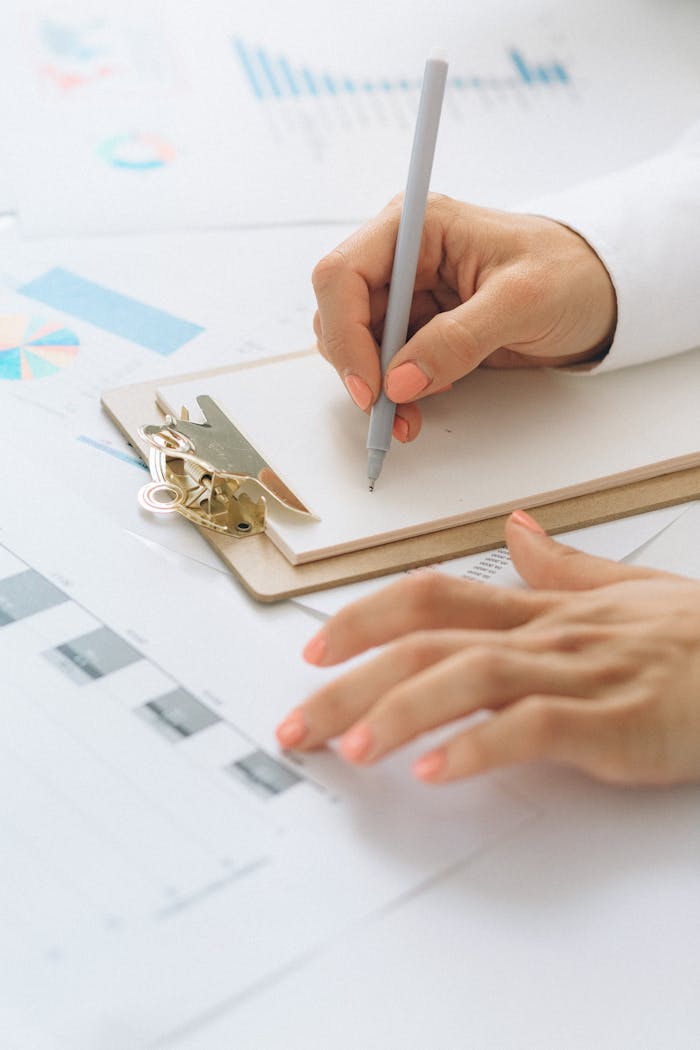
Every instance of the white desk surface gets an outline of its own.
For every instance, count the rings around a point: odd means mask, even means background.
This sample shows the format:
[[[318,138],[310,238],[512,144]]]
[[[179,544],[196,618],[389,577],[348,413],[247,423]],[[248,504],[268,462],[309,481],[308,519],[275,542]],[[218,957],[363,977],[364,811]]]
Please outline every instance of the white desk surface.
[[[700,1043],[700,786],[641,790],[612,789],[556,768],[531,767],[508,773],[504,781],[535,804],[540,814],[517,834],[311,959],[306,966],[283,976],[243,1002],[231,1003],[214,1018],[166,1044],[170,1050],[218,1050],[237,1048],[348,1050],[584,1050],[696,1050]],[[700,508],[693,508],[632,559],[700,578]]]

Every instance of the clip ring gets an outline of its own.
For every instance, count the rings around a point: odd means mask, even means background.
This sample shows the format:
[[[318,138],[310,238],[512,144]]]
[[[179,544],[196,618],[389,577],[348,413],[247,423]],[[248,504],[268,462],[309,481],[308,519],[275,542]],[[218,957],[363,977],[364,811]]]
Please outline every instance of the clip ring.
[[[165,482],[152,482],[142,487],[138,494],[138,501],[142,508],[150,512],[163,514],[175,512],[185,504],[185,494],[173,484]]]

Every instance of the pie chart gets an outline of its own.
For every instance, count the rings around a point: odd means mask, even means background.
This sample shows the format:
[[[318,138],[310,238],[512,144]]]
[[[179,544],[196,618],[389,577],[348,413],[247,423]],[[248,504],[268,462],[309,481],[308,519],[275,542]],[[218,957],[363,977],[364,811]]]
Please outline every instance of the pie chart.
[[[174,159],[175,151],[169,142],[157,136],[148,134],[127,134],[115,136],[102,142],[98,148],[99,155],[113,167],[135,171],[146,171],[161,168]]]
[[[0,315],[0,380],[17,380],[21,381],[45,378],[53,375],[72,364],[78,354],[79,340],[73,332],[57,323],[28,315]]]

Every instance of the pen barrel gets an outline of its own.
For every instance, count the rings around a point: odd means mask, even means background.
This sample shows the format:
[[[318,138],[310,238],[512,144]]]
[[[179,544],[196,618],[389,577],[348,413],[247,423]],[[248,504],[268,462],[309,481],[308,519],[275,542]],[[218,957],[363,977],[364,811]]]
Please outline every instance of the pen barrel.
[[[382,375],[386,370],[392,358],[406,341],[424,222],[427,199],[448,67],[447,61],[440,59],[427,59],[415,129],[407,183],[402,208],[393,265],[381,351]]]
[[[388,451],[391,444],[393,423],[396,409],[396,404],[390,400],[382,390],[372,409],[370,416],[367,441],[367,449],[380,450],[384,452]]]
[[[422,237],[428,193],[448,66],[446,58],[428,58],[426,63],[414,135],[406,187],[401,213],[393,263],[381,351],[381,370],[383,376],[392,358],[406,341],[417,267]],[[367,443],[370,489],[380,473],[384,455],[390,447],[396,407],[382,390],[371,411]]]

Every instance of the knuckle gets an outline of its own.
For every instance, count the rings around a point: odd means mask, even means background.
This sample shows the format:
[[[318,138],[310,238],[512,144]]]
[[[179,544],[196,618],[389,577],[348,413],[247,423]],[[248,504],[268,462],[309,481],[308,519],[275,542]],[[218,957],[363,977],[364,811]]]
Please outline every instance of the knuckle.
[[[599,665],[589,663],[581,671],[582,675],[586,675],[586,680],[592,694],[610,695],[611,690],[618,690],[638,674],[635,662],[631,662],[627,655],[611,653],[603,658]]]
[[[325,333],[320,342],[322,356],[330,363],[340,371],[343,363],[346,345],[341,335],[335,332]]]
[[[607,626],[574,621],[561,623],[557,622],[543,633],[539,641],[542,649],[575,655],[586,654],[587,660],[583,667],[596,667],[596,673],[599,665],[623,664],[622,655],[618,650],[611,651],[611,632]]]
[[[484,682],[488,682],[491,687],[497,687],[499,682],[502,678],[502,653],[498,648],[477,644],[466,652],[464,656],[464,671],[472,677]]]
[[[313,329],[316,340],[316,346],[318,351],[326,360],[330,361],[331,359],[323,336],[320,313],[316,311],[313,321]]]
[[[339,611],[329,623],[328,630],[334,646],[350,639],[366,639],[368,632],[368,621],[365,613],[358,603],[351,603]]]
[[[336,248],[316,263],[313,269],[311,277],[314,290],[318,295],[324,291],[337,280],[339,274],[345,266],[345,261],[341,253]]]
[[[550,649],[560,652],[573,653],[579,652],[584,646],[583,629],[577,625],[556,625],[540,639],[542,648],[546,650]]]
[[[614,709],[608,716],[617,741],[610,762],[605,771],[606,778],[618,782],[638,782],[650,784],[660,784],[669,782],[676,765],[678,754],[678,741],[662,714],[659,696],[655,690],[641,687],[631,701]]]
[[[509,301],[514,310],[519,313],[528,312],[540,306],[546,298],[548,293],[548,282],[544,273],[538,268],[529,265],[515,267],[507,277],[507,290]]]
[[[478,361],[478,345],[473,335],[460,319],[452,314],[447,314],[442,318],[440,326],[440,333],[445,353],[458,362],[462,366],[467,365],[471,369]]]
[[[641,778],[638,769],[630,765],[623,757],[610,755],[599,758],[597,762],[593,764],[591,770],[599,780],[611,785],[622,785],[629,784],[633,781],[640,782]]]
[[[486,735],[477,730],[474,730],[465,735],[463,739],[452,748],[453,754],[449,765],[461,768],[465,765],[470,771],[487,769],[491,766],[493,759],[493,749]]]
[[[430,192],[427,199],[426,218],[436,217],[443,228],[447,228],[457,218],[469,213],[470,206],[448,195],[437,192]]]
[[[545,749],[555,738],[557,734],[557,716],[555,710],[545,697],[537,696],[528,696],[522,702],[524,715],[528,733],[532,744],[537,750]]]
[[[374,644],[371,640],[374,623],[365,613],[361,602],[354,602],[342,608],[327,622],[328,642],[331,652],[345,652],[347,646],[354,647],[354,643],[360,646],[367,644]]]
[[[402,692],[395,692],[385,699],[378,714],[383,726],[383,735],[390,737],[396,741],[403,741],[413,734],[418,727],[418,722],[416,708],[407,695]]]
[[[553,550],[553,557],[561,561],[568,561],[575,558],[585,557],[580,550],[557,541],[556,545]]]
[[[455,199],[445,194],[435,191],[431,191],[428,195],[428,206],[433,206],[442,207],[446,206],[453,207],[458,203]]]
[[[409,676],[433,661],[440,652],[433,633],[429,631],[419,631],[406,636],[395,643],[393,647],[396,663]]]
[[[574,588],[578,580],[586,581],[589,576],[589,557],[578,549],[558,543],[551,545],[549,556],[551,560],[549,564],[549,570],[555,585],[568,585],[573,583]]]
[[[399,191],[393,195],[386,205],[385,210],[393,212],[393,211],[400,210],[403,205],[404,197],[405,196],[404,191]]]
[[[613,708],[601,722],[601,737],[605,742],[591,763],[591,771],[601,780],[607,783],[617,785],[655,781],[657,777],[655,770],[656,762],[651,755],[644,753],[645,747],[640,747],[633,714],[629,711],[627,718],[622,710]]]
[[[411,574],[397,586],[397,600],[405,602],[407,608],[411,611],[418,612],[430,619],[437,614],[443,605],[445,596],[449,586],[449,579],[442,574],[429,570],[425,570]]]
[[[350,721],[353,711],[351,699],[346,692],[334,682],[317,692],[304,706],[307,722],[315,736],[325,736],[328,732],[333,732]]]

